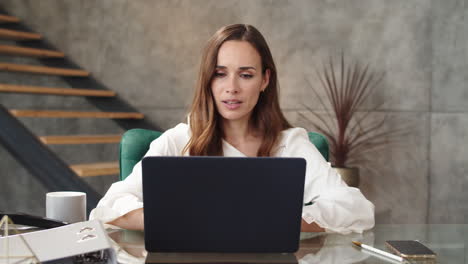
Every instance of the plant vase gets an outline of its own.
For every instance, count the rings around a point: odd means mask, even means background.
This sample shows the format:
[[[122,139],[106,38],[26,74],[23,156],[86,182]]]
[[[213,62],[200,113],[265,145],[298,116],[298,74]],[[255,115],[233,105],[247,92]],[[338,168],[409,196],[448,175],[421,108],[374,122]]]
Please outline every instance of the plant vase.
[[[339,167],[334,167],[334,168],[341,176],[344,182],[349,186],[358,188],[360,180],[359,169],[360,168],[355,167],[351,168]]]

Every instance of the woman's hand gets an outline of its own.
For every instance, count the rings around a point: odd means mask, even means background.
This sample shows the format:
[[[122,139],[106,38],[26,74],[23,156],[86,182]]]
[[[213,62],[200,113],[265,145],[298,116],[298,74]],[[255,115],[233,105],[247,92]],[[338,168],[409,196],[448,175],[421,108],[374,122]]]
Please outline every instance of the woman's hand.
[[[309,224],[302,219],[301,226],[301,232],[325,232],[325,229],[321,227],[317,224],[314,222],[310,224]]]
[[[133,230],[139,230],[143,231],[144,227],[143,207],[129,212],[126,214],[112,221],[107,223],[116,226],[120,227],[124,229]]]

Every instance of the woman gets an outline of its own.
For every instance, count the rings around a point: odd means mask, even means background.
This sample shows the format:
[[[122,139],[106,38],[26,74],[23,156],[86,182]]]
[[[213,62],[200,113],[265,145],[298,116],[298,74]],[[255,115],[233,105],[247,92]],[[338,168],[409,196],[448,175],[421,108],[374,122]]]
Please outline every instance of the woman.
[[[266,156],[289,157],[303,157],[307,160],[304,202],[314,201],[312,205],[303,207],[302,231],[327,231],[343,233],[361,232],[374,226],[374,206],[361,193],[358,189],[348,187],[324,159],[308,138],[307,132],[301,128],[293,128],[284,117],[279,107],[277,75],[275,64],[266,41],[257,29],[250,25],[236,24],[224,27],[217,31],[208,42],[203,53],[195,94],[189,116],[189,124],[180,124],[167,131],[152,143],[146,156],[172,156],[181,155],[204,156],[244,156],[253,157]],[[143,230],[141,162],[134,166],[134,170],[124,181],[114,183],[95,209],[91,212],[90,219],[99,219],[107,223],[127,229]]]

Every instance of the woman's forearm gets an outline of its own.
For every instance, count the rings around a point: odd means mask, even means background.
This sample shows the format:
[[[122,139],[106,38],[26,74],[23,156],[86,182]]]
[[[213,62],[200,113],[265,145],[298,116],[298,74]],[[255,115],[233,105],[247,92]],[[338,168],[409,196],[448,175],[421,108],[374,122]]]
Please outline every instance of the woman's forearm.
[[[124,229],[133,230],[144,230],[144,226],[143,207],[132,211],[108,223],[109,224],[120,227]],[[315,223],[316,222],[309,224],[302,219],[301,226],[301,232],[325,232],[325,229],[321,227]]]
[[[302,219],[301,226],[301,232],[325,232],[325,229],[321,227],[317,224],[314,222],[310,224],[309,224]]]
[[[134,210],[124,215],[109,222],[107,223],[109,224],[120,227],[124,229],[133,230],[142,230],[144,229],[144,225],[143,208],[139,208],[139,209]]]

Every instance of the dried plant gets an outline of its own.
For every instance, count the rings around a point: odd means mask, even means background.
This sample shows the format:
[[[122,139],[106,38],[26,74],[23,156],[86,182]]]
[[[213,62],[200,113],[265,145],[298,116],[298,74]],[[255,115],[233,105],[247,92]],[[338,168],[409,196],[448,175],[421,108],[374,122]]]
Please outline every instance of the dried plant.
[[[322,63],[321,69],[316,69],[316,73],[321,87],[326,93],[326,100],[319,95],[317,88],[307,78],[307,81],[319,102],[329,115],[332,116],[331,120],[324,117],[313,111],[310,107],[306,106],[310,113],[314,115],[318,121],[314,121],[301,113],[302,116],[309,120],[316,130],[326,136],[329,139],[331,159],[334,166],[339,167],[347,167],[347,165],[361,162],[366,160],[363,154],[374,150],[387,144],[399,134],[399,129],[388,130],[383,127],[386,120],[387,116],[376,122],[369,122],[368,119],[371,112],[380,106],[376,106],[370,110],[358,115],[356,114],[366,100],[369,96],[381,82],[384,77],[384,73],[377,73],[373,72],[369,69],[369,65],[363,66],[357,62],[349,64],[345,64],[345,59],[342,53],[339,68],[340,69],[336,69],[331,55],[328,63]]]

